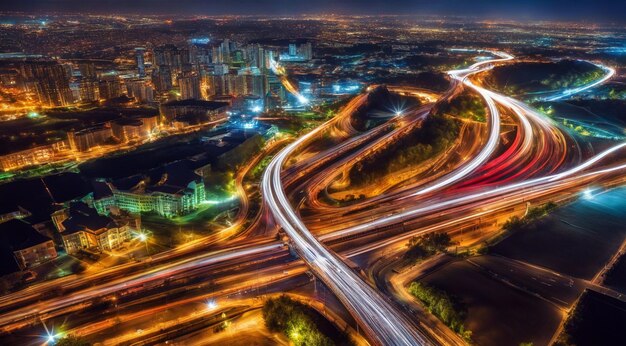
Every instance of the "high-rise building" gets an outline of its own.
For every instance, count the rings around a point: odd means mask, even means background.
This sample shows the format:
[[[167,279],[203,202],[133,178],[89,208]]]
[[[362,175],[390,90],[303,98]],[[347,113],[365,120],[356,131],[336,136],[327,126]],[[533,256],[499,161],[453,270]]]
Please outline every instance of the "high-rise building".
[[[222,58],[222,62],[228,63],[230,62],[231,54],[231,45],[229,40],[225,39],[220,45],[221,54]]]
[[[313,55],[312,50],[312,44],[309,42],[300,45],[299,50],[299,55],[305,60],[311,60]]]
[[[30,90],[36,93],[40,103],[46,106],[67,106],[73,102],[72,92],[69,84],[70,78],[65,67],[55,62],[36,62],[26,63],[21,66],[20,71],[21,75],[34,90]]]
[[[249,60],[250,66],[260,68],[261,72],[265,71],[266,64],[265,57],[265,50],[258,44],[251,44],[253,45],[248,45],[245,51],[247,60]]]
[[[238,70],[238,80],[236,92],[237,95],[246,95],[265,96],[265,87],[264,76],[257,67],[252,67]]]
[[[200,77],[197,75],[189,75],[185,76],[180,76],[178,79],[178,84],[180,88],[181,95],[181,99],[185,100],[188,99],[201,99],[202,97],[200,86]]]
[[[79,64],[79,70],[83,79],[97,79],[97,72],[94,64],[92,63],[83,63]]]
[[[214,66],[214,75],[223,75],[228,74],[229,70],[229,69],[228,65],[222,64],[217,64],[215,65]]]
[[[141,77],[145,76],[145,68],[144,57],[145,49],[143,48],[136,48],[135,51],[136,61],[137,65],[138,75]]]
[[[290,56],[294,56],[297,55],[297,48],[295,43],[291,43],[290,45],[289,43],[289,52],[288,52]]]
[[[223,53],[221,49],[221,46],[216,46],[218,47],[212,47],[211,54],[211,63],[216,64],[220,64],[224,63],[223,57]]]
[[[75,132],[70,131],[67,133],[68,141],[71,149],[75,151],[86,152],[97,146],[105,144],[112,136],[111,128],[108,123],[104,123]]]
[[[152,81],[156,89],[160,92],[165,92],[169,91],[172,87],[172,73],[170,67],[167,65],[161,65],[157,69],[153,70]]]
[[[282,106],[286,101],[287,97],[286,95],[286,91],[284,87],[277,76],[271,73],[268,77],[268,86],[267,99],[265,103],[267,107],[271,108],[278,107]]]
[[[98,86],[98,90],[100,99],[106,100],[116,98],[122,95],[121,83],[117,77],[107,78],[99,81]]]
[[[265,50],[264,54],[265,56],[264,63],[265,61],[265,70],[270,69],[271,62],[276,60],[276,58],[275,58],[277,54],[273,51],[271,50]]]
[[[80,92],[80,97],[81,101],[86,102],[91,102],[99,100],[98,86],[98,82],[94,80],[86,79],[82,79],[79,84]]]
[[[202,65],[207,65],[211,63],[211,51],[210,47],[204,46],[193,46],[193,50],[190,50],[190,53],[192,53],[192,62],[193,64]]]
[[[169,66],[174,74],[177,74],[183,71],[183,69],[190,69],[191,63],[190,57],[190,53],[188,48],[179,48],[171,44],[167,45],[156,47],[153,52],[154,54],[153,61],[154,59],[154,66]]]
[[[211,95],[227,95],[225,76],[223,75],[210,75],[209,77],[211,88]]]
[[[134,97],[137,102],[144,103],[150,103],[154,101],[154,92],[153,88],[146,80],[142,79],[135,79],[126,81],[127,94],[131,97]]]

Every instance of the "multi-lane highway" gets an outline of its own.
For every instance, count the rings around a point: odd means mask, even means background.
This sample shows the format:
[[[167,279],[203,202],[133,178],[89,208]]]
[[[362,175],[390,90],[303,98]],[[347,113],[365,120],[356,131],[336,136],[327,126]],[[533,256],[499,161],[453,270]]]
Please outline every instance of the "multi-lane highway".
[[[496,222],[509,215],[510,211],[529,202],[538,203],[557,198],[564,199],[591,184],[618,184],[624,182],[626,142],[596,153],[584,153],[575,138],[522,102],[484,88],[472,78],[496,65],[513,61],[514,57],[503,52],[487,52],[495,57],[461,70],[450,71],[451,89],[439,96],[439,101],[453,97],[462,88],[468,88],[482,97],[488,112],[487,124],[475,126],[485,130],[461,131],[461,136],[480,134],[478,138],[461,138],[450,150],[439,154],[429,167],[437,167],[408,182],[387,185],[377,190],[379,194],[346,206],[330,205],[317,198],[335,179],[365,157],[408,134],[422,122],[437,103],[430,94],[425,104],[397,115],[384,124],[362,133],[352,127],[350,117],[367,101],[367,93],[355,97],[333,119],[294,141],[276,154],[266,169],[260,185],[264,205],[259,214],[249,216],[249,202],[243,184],[244,175],[263,157],[273,152],[289,140],[277,141],[243,168],[236,180],[242,204],[234,225],[225,232],[195,241],[186,246],[154,256],[150,263],[135,263],[102,271],[50,281],[0,298],[0,331],[13,332],[32,327],[33,321],[57,320],[77,311],[89,310],[95,300],[133,292],[150,292],[161,289],[156,297],[167,297],[169,286],[163,283],[220,273],[214,279],[224,292],[237,292],[246,287],[281,283],[280,289],[289,289],[286,278],[301,275],[306,268],[325,283],[353,317],[373,344],[405,345],[458,344],[460,340],[444,326],[422,316],[409,316],[392,299],[377,290],[361,275],[345,262],[347,258],[387,248],[395,249],[413,235],[437,231],[452,231],[462,225],[490,218]],[[90,316],[75,322],[72,331],[80,335],[90,336],[112,327],[112,319]],[[158,299],[144,301],[152,312],[181,304],[217,296],[200,292],[190,297],[158,306]],[[288,245],[302,261],[290,257],[286,246],[265,234],[273,234],[270,219],[288,236]],[[602,79],[583,87],[562,92],[562,96],[569,96],[603,83],[613,75],[613,69],[602,67],[606,72]],[[338,142],[321,150],[312,148],[329,132]],[[510,141],[502,141],[504,118],[513,124],[515,133]],[[130,324],[146,314],[134,311],[123,315],[122,322]],[[282,67],[274,66],[283,83],[291,85]],[[59,295],[49,294],[50,287],[66,286]],[[397,88],[397,92],[418,96],[420,91]],[[193,292],[202,288],[184,283],[186,289]],[[240,270],[237,274],[226,270],[229,266]],[[248,218],[254,218],[254,223],[243,222]],[[306,216],[300,216],[300,210],[306,210]],[[182,290],[173,284],[171,290]]]

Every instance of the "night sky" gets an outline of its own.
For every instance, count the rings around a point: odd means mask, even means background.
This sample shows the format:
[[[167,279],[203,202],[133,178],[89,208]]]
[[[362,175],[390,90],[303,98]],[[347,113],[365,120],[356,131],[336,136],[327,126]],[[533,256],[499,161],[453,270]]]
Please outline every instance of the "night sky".
[[[467,15],[490,18],[535,19],[600,20],[626,22],[626,0],[596,0],[592,1],[572,0],[535,0],[513,1],[489,0],[317,0],[205,0],[6,0],[0,2],[0,11],[20,11],[44,13],[62,12],[130,13],[161,14],[165,13],[180,14],[217,15],[222,14],[254,14],[271,15],[315,13],[362,14],[418,14]]]

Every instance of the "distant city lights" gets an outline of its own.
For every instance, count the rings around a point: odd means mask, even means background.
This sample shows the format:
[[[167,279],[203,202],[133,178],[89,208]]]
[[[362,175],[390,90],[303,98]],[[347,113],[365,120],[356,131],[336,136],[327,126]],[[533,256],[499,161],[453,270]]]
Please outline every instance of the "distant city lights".
[[[211,42],[210,38],[206,37],[199,37],[197,38],[193,38],[188,41],[192,44],[198,44],[205,45]]]

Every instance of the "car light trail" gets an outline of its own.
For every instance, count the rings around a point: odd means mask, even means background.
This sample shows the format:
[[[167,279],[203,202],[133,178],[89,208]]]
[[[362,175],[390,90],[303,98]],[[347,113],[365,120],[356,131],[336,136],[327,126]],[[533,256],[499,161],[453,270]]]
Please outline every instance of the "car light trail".
[[[549,97],[541,99],[547,101],[556,101],[573,95],[587,90],[595,87],[605,82],[614,76],[616,72],[613,68],[599,64],[588,62],[605,71],[606,73],[602,78],[589,84],[579,87],[571,89],[568,89],[555,96]]]
[[[471,75],[485,70],[484,66],[490,66],[491,63],[512,60],[514,57],[505,53],[493,52],[501,59],[488,60],[474,64],[467,69],[450,71],[448,74],[454,79],[463,83],[478,92],[486,102],[489,109],[490,134],[487,143],[480,153],[460,169],[446,176],[441,180],[432,185],[426,187],[408,196],[409,197],[415,196],[431,192],[456,182],[462,179],[475,170],[489,159],[497,147],[499,141],[500,129],[500,115],[492,96],[492,93],[471,83],[468,78]]]
[[[277,61],[270,59],[270,67],[272,71],[280,78],[281,82],[287,91],[296,97],[299,102],[304,105],[309,104],[310,100],[299,92],[293,84],[287,79],[286,75],[286,71],[283,67],[279,65]]]
[[[105,296],[112,293],[131,288],[154,280],[163,279],[186,270],[192,269],[238,258],[245,256],[274,251],[284,247],[281,243],[268,245],[244,248],[220,252],[208,257],[201,256],[197,259],[188,260],[182,263],[165,269],[161,268],[142,273],[110,282],[95,289],[88,289],[68,297],[62,297],[46,304],[41,308],[33,308],[19,309],[14,312],[0,316],[0,326],[4,326],[12,322],[26,318],[35,314],[42,314],[98,297]]]
[[[290,238],[295,249],[316,275],[325,282],[364,328],[371,339],[378,344],[385,345],[425,345],[432,344],[422,333],[418,331],[375,290],[362,280],[345,264],[325,247],[311,234],[295,212],[285,194],[281,179],[282,166],[289,155],[298,147],[312,138],[325,127],[318,128],[291,144],[277,155],[270,163],[263,177],[262,184],[263,197],[277,222],[281,225]]]
[[[429,212],[440,210],[453,206],[480,200],[481,199],[496,196],[505,193],[511,193],[517,190],[538,187],[556,180],[562,181],[565,177],[570,177],[584,169],[589,167],[617,151],[625,147],[626,143],[622,143],[604,151],[581,165],[561,173],[542,177],[508,185],[486,191],[468,195],[425,206],[407,210],[393,215],[381,218],[349,228],[320,236],[320,240],[327,241],[363,232],[377,227],[381,227],[402,221],[407,218],[412,217]],[[626,169],[626,164],[616,166],[602,169],[574,177],[576,179],[603,174]]]

